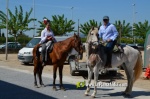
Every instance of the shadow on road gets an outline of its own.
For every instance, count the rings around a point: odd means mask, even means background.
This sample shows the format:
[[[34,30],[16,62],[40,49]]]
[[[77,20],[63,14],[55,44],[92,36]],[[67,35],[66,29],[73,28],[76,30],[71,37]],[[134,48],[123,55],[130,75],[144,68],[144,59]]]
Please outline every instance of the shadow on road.
[[[122,73],[118,73],[114,76],[115,75],[111,75],[111,73],[109,74],[99,74],[98,80],[105,80],[110,79],[111,81],[115,81],[117,79],[127,80],[125,79],[124,79],[124,75],[120,74]],[[86,71],[81,71],[81,72],[75,75],[76,76],[81,76],[85,79],[88,79],[88,72]],[[94,75],[93,73],[92,79],[94,79]]]
[[[81,88],[77,88],[76,85],[72,84],[63,84],[66,90],[66,91],[73,90],[85,90],[87,88],[85,87]],[[53,84],[50,84],[46,85],[46,87],[51,86],[53,86]],[[59,84],[56,84],[57,89],[59,90]]]
[[[135,98],[141,96],[147,96],[147,99],[150,95],[150,92],[148,91],[132,91],[132,92],[131,96],[128,97],[124,96],[125,98]],[[117,92],[113,93],[103,94],[104,96],[102,97],[116,97],[117,99],[117,96],[123,96],[122,94],[122,92]]]
[[[9,82],[0,81],[0,99],[56,99],[56,98],[42,94],[29,89],[25,88],[12,84],[8,83]]]

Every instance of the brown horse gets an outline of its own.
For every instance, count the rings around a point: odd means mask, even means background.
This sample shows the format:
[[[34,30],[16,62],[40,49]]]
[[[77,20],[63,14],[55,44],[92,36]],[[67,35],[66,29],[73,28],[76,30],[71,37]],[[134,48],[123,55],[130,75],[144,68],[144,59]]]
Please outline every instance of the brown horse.
[[[79,54],[83,53],[83,50],[81,45],[82,45],[80,37],[78,35],[74,34],[75,35],[63,41],[61,41],[54,43],[53,49],[51,53],[48,54],[49,58],[50,58],[48,62],[45,64],[49,65],[47,64],[52,64],[53,66],[53,89],[56,90],[57,90],[55,85],[56,75],[57,69],[59,66],[59,70],[60,84],[60,89],[65,90],[65,87],[64,89],[62,79],[63,73],[62,75],[63,65],[66,59],[68,54],[71,50],[73,47]],[[34,78],[35,82],[34,83],[36,87],[38,87],[36,78],[36,74],[38,74],[39,80],[39,84],[42,86],[44,86],[42,79],[42,72],[43,68],[41,58],[39,54],[38,53],[38,49],[40,45],[41,44],[39,44],[35,46],[33,50],[33,54],[34,68]]]

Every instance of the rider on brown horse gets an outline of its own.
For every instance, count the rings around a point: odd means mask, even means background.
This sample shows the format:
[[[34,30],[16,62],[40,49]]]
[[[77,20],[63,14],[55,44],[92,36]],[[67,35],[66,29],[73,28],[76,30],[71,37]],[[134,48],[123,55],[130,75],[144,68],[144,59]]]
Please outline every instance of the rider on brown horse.
[[[46,64],[45,56],[46,50],[46,44],[48,41],[52,41],[56,42],[56,39],[54,38],[54,34],[50,27],[50,20],[44,19],[44,23],[46,26],[44,30],[42,30],[41,35],[41,39],[40,44],[42,44],[42,49],[41,53],[42,59],[42,66],[45,66]]]
[[[114,25],[109,23],[109,17],[108,16],[104,16],[103,19],[103,23],[105,24],[101,26],[99,30],[99,34],[100,38],[102,38],[104,42],[107,42],[106,49],[107,58],[106,67],[111,67],[111,63],[112,53],[114,46],[116,43],[117,42],[116,39],[118,35],[118,33],[115,26]]]

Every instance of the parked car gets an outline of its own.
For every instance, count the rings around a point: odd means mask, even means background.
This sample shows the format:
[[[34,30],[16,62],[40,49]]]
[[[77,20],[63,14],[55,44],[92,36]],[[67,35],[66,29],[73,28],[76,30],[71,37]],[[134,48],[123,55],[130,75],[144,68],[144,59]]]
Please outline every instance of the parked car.
[[[136,45],[140,50],[144,50],[144,44],[136,44]]]
[[[14,48],[18,49],[22,47],[20,43],[16,42],[7,42],[7,45],[8,49]],[[2,43],[4,44],[0,45],[0,49],[5,49],[6,47],[6,43]]]
[[[33,53],[32,53],[34,46],[38,44],[40,42],[41,38],[39,37],[35,37],[29,41],[26,45],[27,46],[19,50],[18,55],[18,60],[23,63],[26,64],[33,63]],[[69,53],[67,58],[66,61],[66,62],[70,62],[70,60],[71,60],[79,53],[74,49],[72,49],[70,53]],[[68,36],[55,36],[55,37],[57,41],[61,41],[66,39],[70,37]]]

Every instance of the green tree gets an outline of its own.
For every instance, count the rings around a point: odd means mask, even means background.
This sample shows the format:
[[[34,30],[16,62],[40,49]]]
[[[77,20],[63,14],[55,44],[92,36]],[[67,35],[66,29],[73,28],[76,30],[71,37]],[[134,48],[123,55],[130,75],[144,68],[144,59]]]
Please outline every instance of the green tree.
[[[131,27],[130,28],[130,23],[128,23],[126,24],[124,19],[122,22],[119,20],[114,22],[116,23],[113,25],[115,25],[117,30],[119,34],[118,38],[120,43],[121,43],[121,38],[124,37],[130,37]]]
[[[62,35],[67,33],[68,31],[68,33],[74,31],[74,26],[72,26],[76,23],[71,20],[68,20],[68,19],[63,16],[65,15],[60,16],[60,15],[55,16],[57,15],[53,15],[52,17],[51,24],[51,28],[53,31],[55,35]],[[40,36],[41,31],[45,28],[45,24],[44,26],[43,21],[38,21],[40,25],[40,26],[37,30],[39,31],[37,31],[39,34]]]
[[[94,20],[88,20],[90,21],[83,24],[84,25],[80,24],[80,29],[81,27],[80,32],[86,35],[88,34],[89,30],[93,27],[100,27],[101,26],[101,22],[99,23],[93,19]]]
[[[139,22],[136,24],[134,24],[134,35],[137,39],[138,38],[145,40],[146,36],[146,33],[150,30],[150,26],[147,20],[144,21],[146,22],[141,23],[143,22]]]
[[[8,28],[9,32],[7,32],[15,38],[15,42],[16,41],[18,36],[26,31],[28,31],[32,29],[35,29],[33,28],[28,26],[28,24],[32,22],[32,21],[36,21],[36,19],[32,18],[30,18],[30,16],[32,12],[32,7],[29,12],[25,12],[25,16],[23,12],[22,6],[19,6],[20,10],[19,8],[19,11],[17,7],[15,7],[15,11],[14,15],[10,9],[8,9],[8,16],[9,14],[8,21]],[[4,12],[0,11],[0,20],[2,20],[2,23],[0,24],[0,28],[6,28],[6,14]]]

